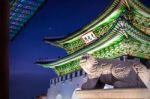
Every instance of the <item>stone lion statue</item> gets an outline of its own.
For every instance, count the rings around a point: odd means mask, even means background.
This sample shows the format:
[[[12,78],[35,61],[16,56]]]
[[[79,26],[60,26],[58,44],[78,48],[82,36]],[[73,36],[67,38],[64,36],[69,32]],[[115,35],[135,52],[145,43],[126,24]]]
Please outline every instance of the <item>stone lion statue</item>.
[[[150,76],[149,70],[141,63],[137,61],[133,60],[129,60],[124,62],[119,60],[111,59],[97,59],[88,54],[86,54],[81,57],[80,64],[81,68],[87,73],[88,78],[87,82],[82,85],[82,89],[89,89],[104,88],[105,83],[106,84],[113,85],[115,89],[116,88],[146,88],[148,84]]]

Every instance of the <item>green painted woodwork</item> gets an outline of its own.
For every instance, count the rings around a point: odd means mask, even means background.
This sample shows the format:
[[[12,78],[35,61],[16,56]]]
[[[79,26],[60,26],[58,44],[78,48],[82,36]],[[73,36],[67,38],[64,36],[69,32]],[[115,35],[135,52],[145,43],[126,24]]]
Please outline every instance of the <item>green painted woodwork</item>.
[[[76,70],[80,69],[79,62],[81,55],[83,55],[85,53],[89,53],[98,58],[115,58],[124,55],[128,55],[135,56],[143,58],[147,58],[150,59],[150,37],[146,35],[141,31],[135,27],[123,18],[121,19],[119,18],[113,25],[109,31],[95,42],[95,43],[85,47],[85,48],[62,59],[55,61],[57,62],[52,62],[48,64],[43,64],[44,66],[49,68],[53,68],[56,70],[57,70],[58,75],[63,75],[67,73],[74,72],[72,71]],[[123,30],[119,22],[121,21],[125,22],[125,27]],[[124,34],[125,32],[128,36],[128,40],[127,38],[125,38]]]
[[[79,63],[79,59],[72,61],[66,64],[64,64],[60,67],[55,67],[55,71],[56,69],[58,71],[58,75],[64,75],[64,74],[72,72],[80,69]]]
[[[33,16],[42,5],[44,4],[45,0],[9,0],[10,8],[9,23],[9,39],[12,40],[13,40],[20,31],[25,25]]]
[[[63,39],[59,41],[56,41],[61,44],[62,44],[62,43],[71,41],[75,39],[75,37],[77,37],[83,33],[84,32],[88,30],[92,27],[96,25],[100,22],[104,20],[106,18],[113,12],[114,12],[115,9],[116,11],[115,7],[121,4],[119,3],[122,1],[118,0],[114,0],[114,1],[110,6],[110,7],[105,10],[107,11],[103,11],[105,12],[99,15],[97,15],[99,16],[90,23],[84,27],[80,30],[74,33],[68,37]],[[117,10],[116,12],[118,12]]]
[[[150,58],[150,47],[147,46],[150,46],[150,45],[146,44],[142,44],[140,41],[136,40],[133,38],[129,36],[129,37],[127,40],[123,35],[121,36],[120,34],[120,38],[115,41],[115,42],[108,46],[104,48],[100,49],[99,49],[96,51],[92,53],[91,54],[97,58],[117,58],[119,56],[126,55],[137,56],[143,58]],[[59,66],[54,67],[54,69],[58,71],[57,74],[59,75],[63,75],[80,69],[79,63],[79,59],[81,58],[77,58],[77,59],[61,65]],[[145,55],[146,54],[148,55]]]
[[[124,36],[122,36],[119,38],[121,39],[117,41],[110,46],[107,47],[96,51],[92,53],[91,54],[97,58],[116,58],[120,56],[125,55],[137,56],[143,58],[149,58],[150,60],[150,47],[147,46],[150,46],[150,45],[146,44],[142,44],[140,41],[136,40],[133,38],[129,36],[129,38],[127,39],[123,39],[123,40],[120,38],[124,38]],[[63,75],[80,69],[79,63],[79,59],[77,59],[75,60],[70,62],[56,67],[54,68],[59,71],[58,74],[59,75]],[[145,55],[146,54],[148,55]]]
[[[92,27],[90,29],[83,32],[81,32],[83,33],[75,37],[74,38],[74,39],[67,41],[66,41],[61,44],[61,48],[62,46],[69,54],[73,53],[78,50],[86,46],[87,46],[81,39],[81,35],[87,31],[91,31],[94,32],[94,33],[96,36],[98,38],[105,34],[110,28],[112,24],[119,16],[124,10],[122,9],[124,7],[121,7],[121,8],[116,10],[115,13],[112,14],[102,21],[99,22],[99,23]],[[110,19],[112,20],[109,20]]]
[[[68,54],[74,53],[74,52],[79,50],[87,46],[81,39],[81,35],[86,32],[89,31],[93,31],[97,38],[98,38],[103,35],[108,31],[112,24],[119,16],[122,12],[126,10],[125,5],[122,3],[119,4],[119,1],[115,0],[113,4],[112,2],[112,6],[107,9],[106,12],[111,11],[111,10],[110,9],[115,8],[113,11],[108,13],[110,14],[105,14],[106,17],[101,20],[100,20],[102,16],[98,16],[100,17],[96,19],[93,21],[98,21],[94,24],[94,22],[93,22],[81,29],[80,31],[76,32],[72,35],[63,39],[56,41],[50,43],[54,43],[53,44],[63,48],[67,51]],[[149,35],[150,33],[150,18],[143,13],[142,14],[139,10],[141,6],[143,9],[147,9],[144,7],[139,5],[140,2],[136,1],[133,2],[137,2],[136,4],[132,2],[129,2],[131,6],[131,10],[133,10],[129,12],[131,13],[126,14],[126,19],[130,20],[137,28],[141,30],[145,33]],[[118,4],[118,7],[116,8],[116,4]],[[88,25],[92,24],[93,24],[93,25],[91,26]],[[138,3],[138,7],[137,5]],[[88,27],[90,28],[87,28]]]
[[[94,33],[97,37],[98,38],[102,35],[108,31],[112,24],[111,23],[117,19],[124,10],[125,6],[123,5],[119,5],[121,4],[119,0],[115,0],[112,4],[103,14],[99,16],[89,24],[88,25],[84,27],[80,30],[76,32],[72,35],[63,39],[55,41],[50,42],[50,44],[52,44],[60,47],[65,49],[66,50],[68,54],[74,53],[74,52],[83,48],[88,45],[84,43],[81,39],[81,35],[86,32],[93,31]],[[119,6],[116,8],[115,8],[118,4]]]
[[[39,62],[39,64],[47,68],[53,68],[56,72],[59,75],[63,75],[80,69],[79,62],[82,55],[86,53],[92,54],[94,57],[99,58],[110,58],[110,59],[119,57],[123,55],[127,55],[134,56],[142,58],[150,59],[150,14],[148,10],[149,9],[145,7],[137,0],[128,0],[129,5],[130,7],[130,11],[128,11],[126,6],[123,4],[121,0],[115,0],[109,8],[104,13],[91,23],[83,28],[79,31],[66,38],[51,43],[61,47],[65,49],[69,54],[68,56],[52,62]],[[81,35],[85,33],[91,31],[96,35],[97,39],[93,42],[89,44],[85,44],[81,39]]]
[[[126,15],[126,19],[129,19],[132,24],[137,28],[144,32],[145,34],[150,35],[150,17],[142,15],[141,13],[137,12],[137,10],[133,10],[133,11],[127,14]]]
[[[140,13],[141,13],[145,16],[150,16],[150,9],[143,5],[140,1],[141,0],[128,0],[128,1],[130,5],[130,7],[134,8],[135,9]]]

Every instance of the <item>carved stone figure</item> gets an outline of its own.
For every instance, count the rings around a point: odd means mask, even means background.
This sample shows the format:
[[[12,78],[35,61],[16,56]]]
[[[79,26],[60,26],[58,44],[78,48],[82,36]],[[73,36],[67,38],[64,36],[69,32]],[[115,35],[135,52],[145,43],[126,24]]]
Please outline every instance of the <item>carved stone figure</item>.
[[[149,81],[149,76],[150,74],[148,69],[141,63],[135,60],[128,60],[124,62],[119,60],[111,59],[97,59],[88,54],[81,56],[80,64],[81,68],[87,73],[88,77],[88,78],[87,82],[82,85],[82,89],[88,89],[103,88],[105,84],[113,85],[115,89],[116,88],[146,88]]]

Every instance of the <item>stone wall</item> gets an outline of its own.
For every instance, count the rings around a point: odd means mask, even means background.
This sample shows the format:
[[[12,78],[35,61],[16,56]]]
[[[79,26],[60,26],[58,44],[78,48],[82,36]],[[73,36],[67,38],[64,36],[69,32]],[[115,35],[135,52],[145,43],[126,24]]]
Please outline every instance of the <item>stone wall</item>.
[[[47,92],[48,99],[78,99],[75,94],[75,90],[78,89],[80,89],[82,84],[85,82],[86,82],[87,79],[86,74],[83,70],[78,70],[80,71],[76,71],[72,73],[62,76],[55,78],[50,80],[50,88],[48,90],[48,94]]]

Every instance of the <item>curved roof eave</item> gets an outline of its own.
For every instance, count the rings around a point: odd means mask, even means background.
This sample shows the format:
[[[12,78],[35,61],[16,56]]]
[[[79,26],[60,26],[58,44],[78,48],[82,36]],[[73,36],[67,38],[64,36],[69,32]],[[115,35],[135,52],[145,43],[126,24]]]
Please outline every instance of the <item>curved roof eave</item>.
[[[67,41],[69,41],[76,37],[77,37],[82,34],[81,33],[81,32],[85,32],[94,26],[98,22],[102,21],[113,12],[115,11],[116,7],[119,7],[121,3],[121,0],[113,0],[115,1],[111,3],[111,7],[110,5],[107,10],[106,10],[102,13],[95,19],[89,24],[79,30],[78,30],[74,32],[70,34],[72,35],[68,35],[64,37],[53,39],[46,40],[46,42],[55,46],[62,47],[61,44]],[[139,0],[128,0],[130,6],[132,6],[136,9],[138,9],[137,11],[142,14],[145,15],[147,16],[145,17],[150,17],[150,10],[149,8],[144,6]]]
[[[135,8],[135,10],[136,8],[138,12],[146,16],[146,17],[150,17],[150,8],[149,8],[145,6],[144,7],[144,3],[143,5],[139,0],[128,0],[129,4]]]
[[[85,48],[81,50],[76,53],[74,53],[70,55],[56,61],[52,62],[51,62],[48,64],[40,64],[43,65],[45,67],[47,66],[51,68],[53,68],[59,64],[63,64],[62,63],[64,64],[68,62],[68,61],[72,61],[76,59],[80,58],[80,56],[86,52],[90,52],[89,53],[93,51],[91,50],[95,48],[100,45],[102,46],[100,47],[106,47],[102,45],[106,44],[105,45],[107,44],[105,43],[112,42],[107,38],[113,38],[110,40],[114,41],[115,40],[119,40],[121,36],[121,39],[123,35],[121,34],[122,35],[118,34],[120,35],[113,33],[115,32],[111,33],[108,33],[111,32],[114,27],[114,26],[108,31],[110,32],[106,33],[105,37],[103,38],[98,39],[97,43],[92,44],[94,45],[88,46]],[[139,41],[144,43],[149,44],[150,40],[150,37],[146,35],[139,30],[135,27],[134,28],[135,32],[134,33],[130,32],[128,32],[128,36],[129,35],[135,39]],[[133,25],[129,23],[128,22],[129,26],[131,26],[133,29]]]
[[[105,19],[108,17],[106,16],[108,16],[118,8],[121,4],[121,0],[114,0],[111,5],[112,6],[110,6],[105,10],[103,10],[105,11],[96,17],[98,18],[95,18],[95,19],[91,21],[91,23],[74,32],[69,35],[66,36],[58,39],[55,39],[55,42],[54,40],[50,40],[50,38],[48,42],[51,42],[51,44],[54,43],[52,44],[58,46],[65,42],[73,39],[74,38],[79,36],[80,34],[81,36],[81,33],[85,32],[94,26],[99,22],[101,22]]]

